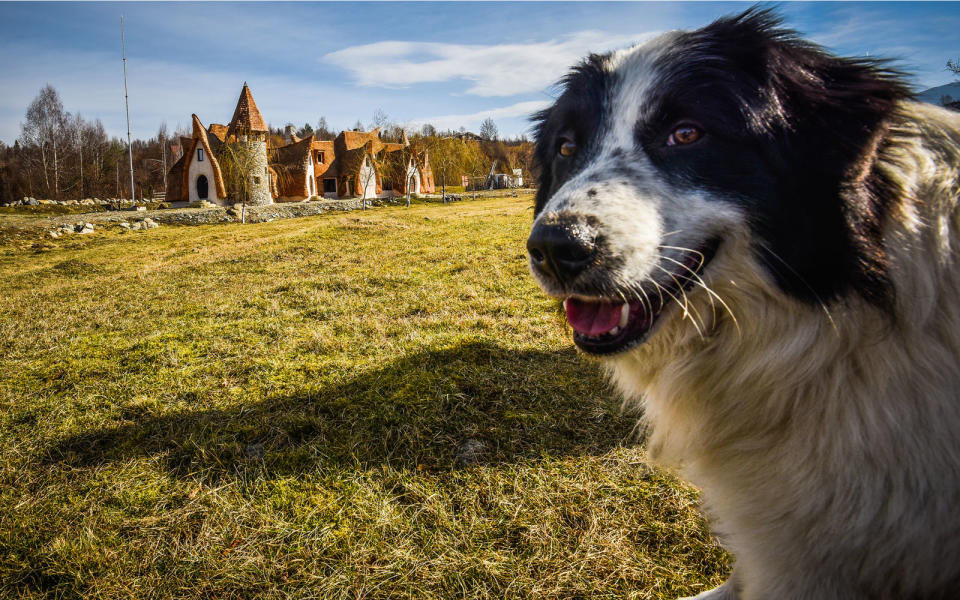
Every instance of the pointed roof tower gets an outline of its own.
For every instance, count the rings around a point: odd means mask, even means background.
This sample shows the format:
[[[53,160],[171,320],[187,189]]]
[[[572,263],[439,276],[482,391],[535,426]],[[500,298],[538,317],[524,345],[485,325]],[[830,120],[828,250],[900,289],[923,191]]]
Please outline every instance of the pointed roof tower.
[[[232,119],[229,125],[227,137],[234,135],[253,132],[268,133],[268,128],[254,100],[246,82],[245,81]]]

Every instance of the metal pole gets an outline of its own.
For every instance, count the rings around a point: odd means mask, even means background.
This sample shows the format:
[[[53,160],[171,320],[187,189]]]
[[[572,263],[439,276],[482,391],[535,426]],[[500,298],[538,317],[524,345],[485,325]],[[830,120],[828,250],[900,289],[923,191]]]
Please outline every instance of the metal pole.
[[[126,64],[125,51],[125,45],[123,21],[123,16],[121,13],[121,32],[122,54],[124,82],[125,98],[128,142],[128,147],[130,174],[130,182],[131,200],[136,205],[136,200],[134,190],[134,176],[132,156],[132,148],[130,128],[129,105],[127,86]]]

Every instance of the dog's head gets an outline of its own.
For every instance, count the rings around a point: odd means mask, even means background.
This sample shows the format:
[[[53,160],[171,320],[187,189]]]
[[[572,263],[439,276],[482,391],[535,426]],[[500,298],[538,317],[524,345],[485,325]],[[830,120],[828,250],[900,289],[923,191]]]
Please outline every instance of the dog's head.
[[[669,33],[638,47],[586,59],[562,80],[563,92],[554,105],[537,115],[536,156],[542,170],[528,250],[533,273],[546,292],[563,299],[577,345],[593,354],[615,354],[645,342],[666,321],[681,319],[689,297],[708,296],[731,281],[722,264],[751,264],[777,293],[804,303],[825,303],[855,292],[878,306],[891,301],[881,233],[893,186],[873,169],[885,122],[909,93],[896,74],[877,61],[837,58],[780,27],[779,20],[767,10],[750,10],[739,16],[722,19],[698,31]]]

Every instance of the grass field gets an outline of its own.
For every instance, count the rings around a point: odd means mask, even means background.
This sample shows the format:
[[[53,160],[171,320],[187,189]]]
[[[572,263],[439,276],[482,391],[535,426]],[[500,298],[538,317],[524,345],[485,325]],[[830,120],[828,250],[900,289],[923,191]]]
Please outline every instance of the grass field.
[[[172,227],[124,235],[112,231],[0,248],[0,597],[101,598],[670,598],[696,593],[721,582],[730,566],[696,512],[697,495],[668,474],[649,467],[632,433],[634,418],[624,413],[595,365],[575,352],[556,304],[541,295],[526,270],[524,242],[531,218],[530,197],[335,214],[250,225]]]

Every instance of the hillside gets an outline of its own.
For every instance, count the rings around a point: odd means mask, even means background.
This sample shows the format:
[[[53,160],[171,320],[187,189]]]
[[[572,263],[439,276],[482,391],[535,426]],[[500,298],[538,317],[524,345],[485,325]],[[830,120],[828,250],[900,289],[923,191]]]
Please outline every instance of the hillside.
[[[960,81],[931,88],[918,93],[918,99],[922,101],[938,105],[941,105],[941,98],[945,95],[951,96],[955,101],[960,99]]]
[[[167,226],[126,236],[110,230],[27,246],[0,246],[0,553],[0,597],[301,598],[668,598],[696,593],[721,582],[730,567],[696,512],[697,494],[668,474],[649,467],[633,434],[634,417],[621,413],[597,366],[575,353],[557,306],[540,294],[526,271],[524,244],[533,201],[528,197],[372,210],[241,225]]]

